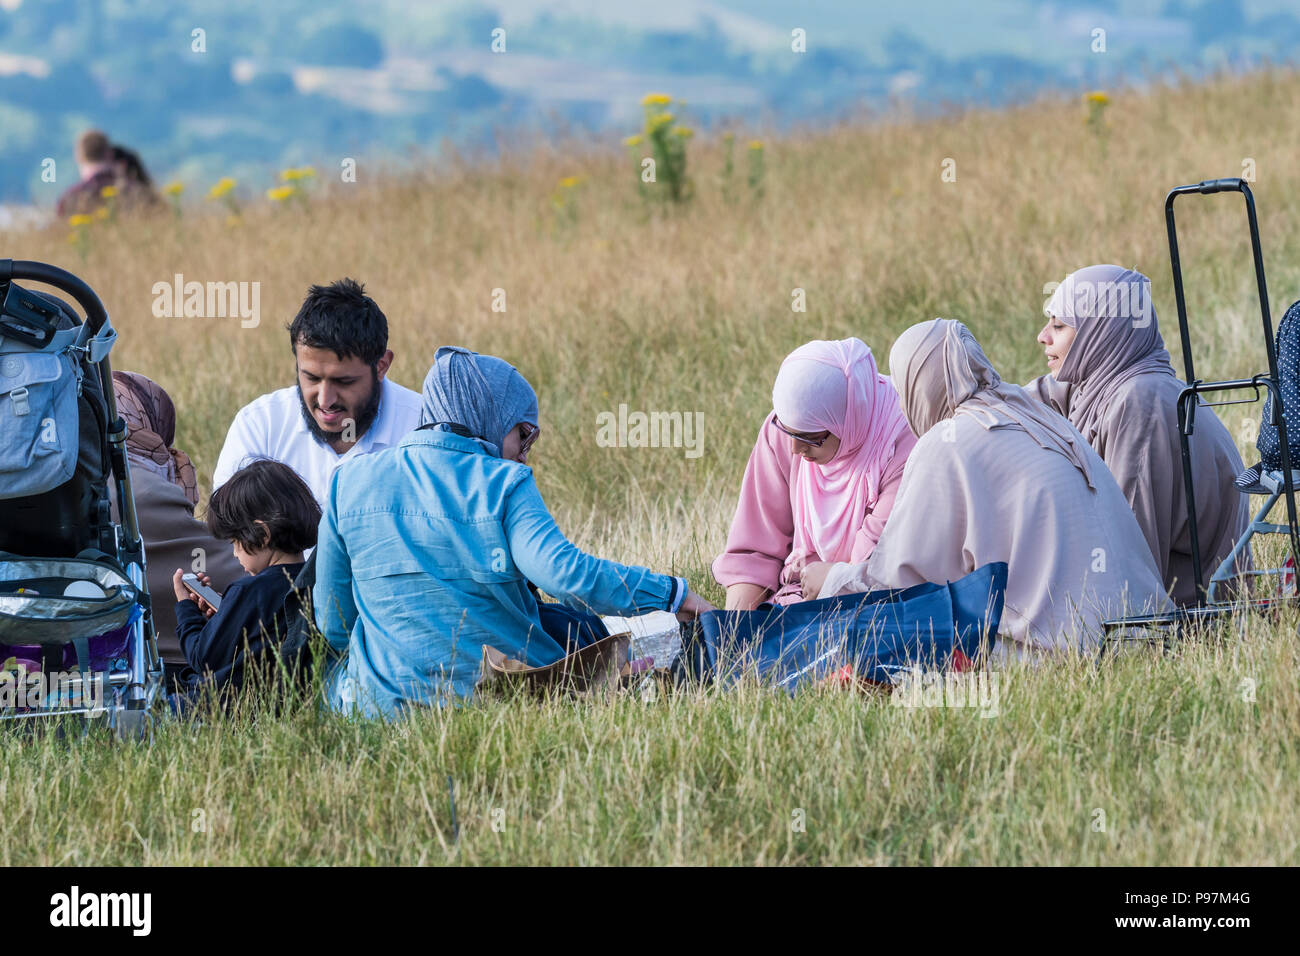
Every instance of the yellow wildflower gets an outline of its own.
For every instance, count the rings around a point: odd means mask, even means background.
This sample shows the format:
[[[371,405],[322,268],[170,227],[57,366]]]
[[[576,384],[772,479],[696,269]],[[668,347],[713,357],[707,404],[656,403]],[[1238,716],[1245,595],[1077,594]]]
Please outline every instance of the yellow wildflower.
[[[580,178],[576,176],[568,176],[570,177],[565,177],[560,180],[560,187],[567,189],[572,189],[580,182]]]
[[[1109,96],[1103,91],[1094,91],[1087,94],[1085,98],[1087,102],[1103,106],[1108,105],[1110,101]]]
[[[110,185],[101,188],[100,192],[100,196],[105,199],[111,199],[118,195],[118,190],[116,186]]]
[[[673,122],[675,118],[671,112],[664,112],[651,118],[648,123],[648,131],[652,133],[660,128]]]
[[[284,169],[280,174],[281,180],[289,182],[297,181],[301,178],[301,174],[299,170],[295,168]]]
[[[184,191],[185,187],[184,183],[179,181],[172,181],[163,187],[163,192],[168,195],[174,196],[178,196]]]
[[[88,225],[93,222],[93,216],[86,214],[73,214],[68,221],[70,226],[79,227]]]
[[[659,93],[651,93],[645,95],[641,102],[643,106],[658,105],[667,105],[673,101],[670,95]]]
[[[209,198],[218,199],[223,197],[233,190],[236,184],[235,180],[229,177],[222,177],[209,191]]]
[[[688,127],[676,127],[674,130],[674,134],[682,138],[691,138],[694,134],[694,130]]]
[[[764,148],[763,144],[761,140],[753,140],[749,142],[748,147],[751,150],[760,150]]]
[[[628,137],[624,139],[624,145],[631,147],[639,146],[642,141],[642,137],[639,133]]]
[[[268,198],[274,201],[279,202],[286,200],[296,192],[295,186],[282,186],[273,188],[267,190],[266,194]]]

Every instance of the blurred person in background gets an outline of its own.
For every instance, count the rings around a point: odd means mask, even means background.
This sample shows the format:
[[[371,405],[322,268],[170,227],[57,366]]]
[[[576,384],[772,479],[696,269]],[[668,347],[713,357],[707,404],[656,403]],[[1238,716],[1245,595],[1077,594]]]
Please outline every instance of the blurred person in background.
[[[107,187],[116,186],[118,181],[118,170],[114,163],[112,145],[105,133],[100,130],[94,129],[84,132],[78,139],[75,150],[76,161],[80,177],[78,182],[69,188],[59,197],[56,213],[62,218],[77,214],[91,213],[105,204],[102,192]]]
[[[111,149],[112,161],[120,200],[123,205],[135,208],[146,208],[158,206],[161,202],[154,188],[152,179],[139,155],[134,151],[119,144],[112,144]]]
[[[63,193],[58,201],[57,212],[60,217],[92,213],[106,205],[111,197],[120,207],[139,209],[160,205],[152,180],[139,155],[129,148],[111,142],[102,130],[89,130],[80,136],[76,145],[76,160],[80,177],[79,181]]]

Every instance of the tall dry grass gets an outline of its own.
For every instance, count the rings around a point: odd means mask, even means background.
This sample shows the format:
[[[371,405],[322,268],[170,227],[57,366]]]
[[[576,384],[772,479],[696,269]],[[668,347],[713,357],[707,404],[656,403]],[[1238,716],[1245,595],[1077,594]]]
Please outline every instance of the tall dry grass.
[[[1252,158],[1275,316],[1300,290],[1295,223],[1300,183],[1292,132],[1300,122],[1300,76],[1272,73],[1113,97],[1103,137],[1086,128],[1077,101],[846,128],[767,142],[765,196],[721,198],[719,150],[696,140],[690,150],[697,200],[678,210],[645,206],[624,154],[542,148],[526,157],[387,179],[362,164],[359,184],[327,186],[301,208],[251,202],[237,227],[195,202],[182,218],[96,225],[84,263],[61,232],[1,236],[0,254],[57,262],[83,275],[103,297],[121,334],[114,367],[144,371],[167,387],[180,411],[179,439],[207,481],[231,416],[256,395],[294,381],[285,328],[310,284],[349,275],[362,280],[390,318],[395,379],[417,389],[437,345],[458,343],[514,361],[540,391],[544,433],[531,462],[561,528],[600,555],[683,572],[707,595],[720,596],[706,569],[723,543],[739,479],[782,356],[808,339],[860,335],[883,362],[897,333],[936,314],[965,320],[1008,380],[1024,381],[1045,371],[1038,345],[1045,285],[1090,262],[1119,262],[1150,274],[1167,341],[1179,362],[1161,201],[1169,186],[1237,174]],[[964,710],[894,708],[881,701],[817,693],[786,701],[762,693],[572,704],[488,703],[390,728],[309,715],[220,726],[163,725],[151,751],[85,743],[4,744],[0,761],[0,862],[545,862],[1296,863],[1296,623],[1249,620],[1170,655],[1139,655],[1100,669],[1078,662],[1008,674],[997,719]],[[1238,376],[1263,367],[1241,200],[1217,196],[1180,206],[1184,260],[1199,366],[1206,375]],[[260,281],[262,322],[153,318],[151,287],[178,272],[195,281]],[[704,455],[689,460],[681,449],[598,448],[595,416],[618,407],[704,413]],[[550,201],[560,177],[579,175],[574,222],[558,218]],[[1248,457],[1256,408],[1224,415]],[[463,838],[451,840],[445,775],[457,781]],[[793,289],[805,289],[808,312],[791,312]],[[943,159],[956,160],[956,183],[940,181]],[[506,313],[490,311],[496,288],[506,290]],[[789,825],[798,808],[810,821],[802,834]],[[505,808],[505,830],[489,826],[494,808]],[[203,809],[210,827],[193,830],[192,810]]]

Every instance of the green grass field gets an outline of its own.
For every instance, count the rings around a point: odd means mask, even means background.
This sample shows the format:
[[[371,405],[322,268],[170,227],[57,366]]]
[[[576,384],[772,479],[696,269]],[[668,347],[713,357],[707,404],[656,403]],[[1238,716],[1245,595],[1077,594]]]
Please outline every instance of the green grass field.
[[[1275,315],[1300,294],[1300,174],[1290,133],[1300,122],[1300,76],[1273,73],[1140,95],[1113,91],[1102,133],[1085,125],[1082,103],[1047,102],[1004,113],[971,112],[925,123],[907,120],[766,142],[764,195],[723,194],[721,146],[698,138],[689,145],[696,200],[677,210],[643,202],[624,152],[563,143],[505,163],[471,163],[398,179],[364,167],[356,184],[328,184],[324,166],[310,201],[277,206],[260,197],[268,184],[241,184],[242,217],[233,225],[196,183],[183,217],[92,224],[83,256],[62,230],[1,237],[3,255],[52,261],[80,273],[100,292],[122,334],[113,364],[146,373],[168,388],[180,411],[179,440],[207,482],[231,416],[258,393],[293,382],[285,327],[310,283],[351,275],[363,281],[390,318],[397,381],[417,388],[438,344],[461,344],[511,359],[539,389],[544,433],[529,462],[562,529],[599,555],[682,573],[707,597],[722,599],[707,566],[723,545],[738,483],[782,356],[806,339],[860,335],[884,362],[894,337],[910,324],[939,315],[967,321],[1007,380],[1025,381],[1044,370],[1038,345],[1045,285],[1093,261],[1135,266],[1150,274],[1167,341],[1179,362],[1161,202],[1169,186],[1254,171]],[[1066,661],[996,674],[997,708],[899,706],[887,698],[818,689],[790,699],[758,690],[570,700],[491,699],[394,725],[348,722],[306,708],[281,717],[256,708],[231,723],[159,723],[152,746],[4,735],[0,760],[0,863],[155,864],[475,863],[1292,864],[1299,862],[1297,620],[1237,619],[1165,653],[1139,649],[1102,664]],[[1184,206],[1182,247],[1200,366],[1205,375],[1233,377],[1262,369],[1263,352],[1240,198],[1216,197]],[[152,286],[180,273],[190,280],[261,282],[261,321],[154,318]],[[703,455],[672,448],[599,448],[597,415],[628,408],[703,413]],[[1249,458],[1259,409],[1234,405],[1224,419]],[[565,176],[579,176],[560,215],[552,200]],[[460,835],[454,837],[447,779],[454,781]],[[955,160],[956,182],[940,181],[944,159]],[[794,290],[803,289],[808,312],[791,311]],[[495,289],[505,290],[506,312],[491,311]]]

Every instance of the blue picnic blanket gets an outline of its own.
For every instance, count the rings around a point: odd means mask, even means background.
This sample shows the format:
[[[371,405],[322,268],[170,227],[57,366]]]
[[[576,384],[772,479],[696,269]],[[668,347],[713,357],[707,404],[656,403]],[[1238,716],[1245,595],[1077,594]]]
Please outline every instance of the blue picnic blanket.
[[[985,565],[957,581],[945,584],[926,583],[905,589],[872,591],[782,606],[766,605],[751,611],[714,611],[701,615],[697,625],[686,638],[676,671],[680,679],[729,685],[744,676],[753,676],[789,691],[851,669],[856,676],[877,683],[890,683],[890,675],[914,667],[943,669],[960,660],[958,653],[971,661],[993,646],[1003,610],[1008,567],[1004,561]]]

